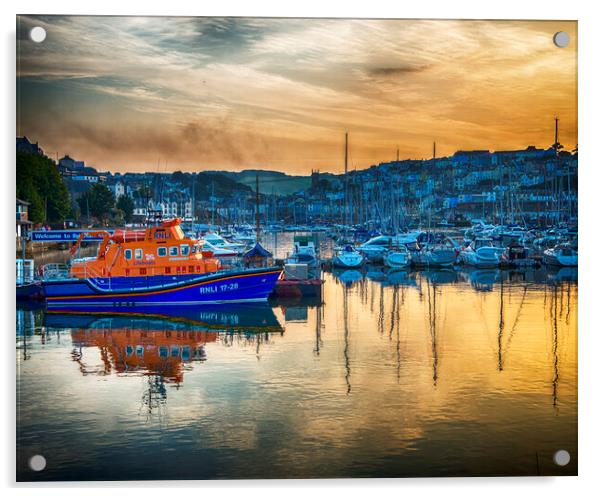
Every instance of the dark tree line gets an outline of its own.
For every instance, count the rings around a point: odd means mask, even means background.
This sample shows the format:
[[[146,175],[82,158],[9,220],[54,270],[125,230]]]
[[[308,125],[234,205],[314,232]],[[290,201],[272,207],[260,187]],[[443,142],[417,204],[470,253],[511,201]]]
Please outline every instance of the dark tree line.
[[[113,193],[109,188],[102,184],[96,183],[92,187],[77,200],[81,214],[88,219],[95,218],[101,221],[106,221],[110,219],[114,222],[120,223],[124,220],[127,224],[132,221],[134,208],[134,201],[129,197],[125,195],[120,196],[116,201]]]
[[[29,208],[29,218],[33,223],[60,222],[72,215],[70,196],[55,164],[46,156],[20,152],[16,153],[16,194],[17,198],[27,201],[31,204]]]

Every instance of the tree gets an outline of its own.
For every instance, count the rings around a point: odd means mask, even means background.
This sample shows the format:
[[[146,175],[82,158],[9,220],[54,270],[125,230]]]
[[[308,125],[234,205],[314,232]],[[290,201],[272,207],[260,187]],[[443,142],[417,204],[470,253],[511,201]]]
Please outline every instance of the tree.
[[[147,186],[143,185],[145,186],[142,186],[133,193],[135,199],[142,199],[144,200],[149,199],[153,197],[151,189]]]
[[[110,189],[103,185],[96,183],[87,192],[78,199],[78,203],[83,214],[87,216],[92,216],[98,219],[107,219],[110,215],[111,211],[115,206],[115,199],[113,194]]]
[[[132,221],[134,208],[134,204],[133,199],[126,195],[121,195],[117,201],[116,207],[123,212],[124,218],[126,223],[130,223]]]
[[[176,182],[185,187],[189,187],[190,185],[190,178],[191,180],[190,174],[186,173],[184,173],[181,171],[176,171],[171,174],[171,179]]]
[[[55,164],[46,156],[22,152],[17,152],[16,159],[16,197],[31,203],[29,213],[30,219],[34,222],[60,222],[72,214],[70,196]]]

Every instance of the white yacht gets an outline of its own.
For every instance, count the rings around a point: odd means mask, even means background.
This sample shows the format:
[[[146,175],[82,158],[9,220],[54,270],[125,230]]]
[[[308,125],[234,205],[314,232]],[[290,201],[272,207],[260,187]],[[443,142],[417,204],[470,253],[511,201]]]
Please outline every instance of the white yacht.
[[[477,238],[460,252],[460,260],[466,265],[483,268],[494,268],[500,265],[504,253],[504,249],[499,247],[494,246],[493,241],[489,238]]]
[[[391,249],[393,249],[410,244],[416,243],[421,234],[420,230],[413,232],[393,236],[383,235],[377,236],[360,245],[359,250],[366,258],[369,262],[383,262],[385,254]]]
[[[343,247],[339,247],[335,249],[335,255],[332,260],[333,266],[340,268],[356,268],[361,266],[364,262],[364,256],[359,252],[351,245],[347,245]]]
[[[212,256],[221,259],[231,258],[236,257],[241,255],[236,251],[228,248],[220,247],[213,245],[210,241],[204,240],[203,251],[208,251],[212,253]]]
[[[228,241],[221,236],[216,233],[207,233],[203,238],[205,241],[210,243],[213,247],[223,249],[235,251],[238,255],[242,255],[246,250],[247,246],[243,243],[233,242]]]

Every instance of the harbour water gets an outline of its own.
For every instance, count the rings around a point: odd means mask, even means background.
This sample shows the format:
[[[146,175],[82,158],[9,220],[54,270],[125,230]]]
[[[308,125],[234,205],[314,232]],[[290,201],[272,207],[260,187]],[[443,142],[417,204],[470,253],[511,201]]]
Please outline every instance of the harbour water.
[[[362,271],[326,273],[322,301],[276,301],[264,306],[198,309],[168,316],[68,316],[48,314],[38,307],[17,308],[17,478],[24,481],[57,480],[352,477],[539,475],[577,474],[577,277],[575,269],[514,271],[486,270],[408,271],[391,272],[371,266]],[[33,472],[27,462],[36,453],[45,456],[48,465],[42,472]],[[560,449],[568,450],[572,459],[565,468],[553,464],[553,454]]]

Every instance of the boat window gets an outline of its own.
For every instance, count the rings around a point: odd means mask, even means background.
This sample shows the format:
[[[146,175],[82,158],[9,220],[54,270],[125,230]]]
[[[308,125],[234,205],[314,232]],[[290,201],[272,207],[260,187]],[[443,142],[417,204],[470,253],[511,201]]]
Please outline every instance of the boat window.
[[[144,353],[144,347],[142,345],[138,345],[137,347],[136,345],[136,354],[138,357],[142,357]]]
[[[135,257],[137,260],[141,260],[142,258],[142,249],[136,249],[135,252]]]
[[[158,255],[158,256],[163,257],[167,255],[167,251],[166,247],[159,247],[157,251]]]
[[[177,256],[178,254],[178,247],[176,246],[170,246],[169,249],[169,255],[172,256]]]
[[[126,251],[125,249],[124,255],[126,260],[131,260],[132,258],[132,250],[128,249]]]
[[[127,345],[126,348],[126,356],[130,357],[131,356],[133,355],[134,350],[132,346],[131,345]]]
[[[169,354],[169,351],[167,346],[160,346],[158,350],[159,357],[163,358],[167,358]]]
[[[190,358],[190,347],[187,345],[186,345],[182,347],[182,359],[185,360],[189,360]]]
[[[174,357],[178,357],[180,353],[180,350],[178,345],[172,345],[171,350],[171,356]]]
[[[181,245],[180,250],[182,256],[187,256],[189,253],[189,246],[187,245]]]
[[[197,246],[196,244],[192,246],[192,248],[191,253],[194,254],[197,252],[198,246],[198,244]]]

